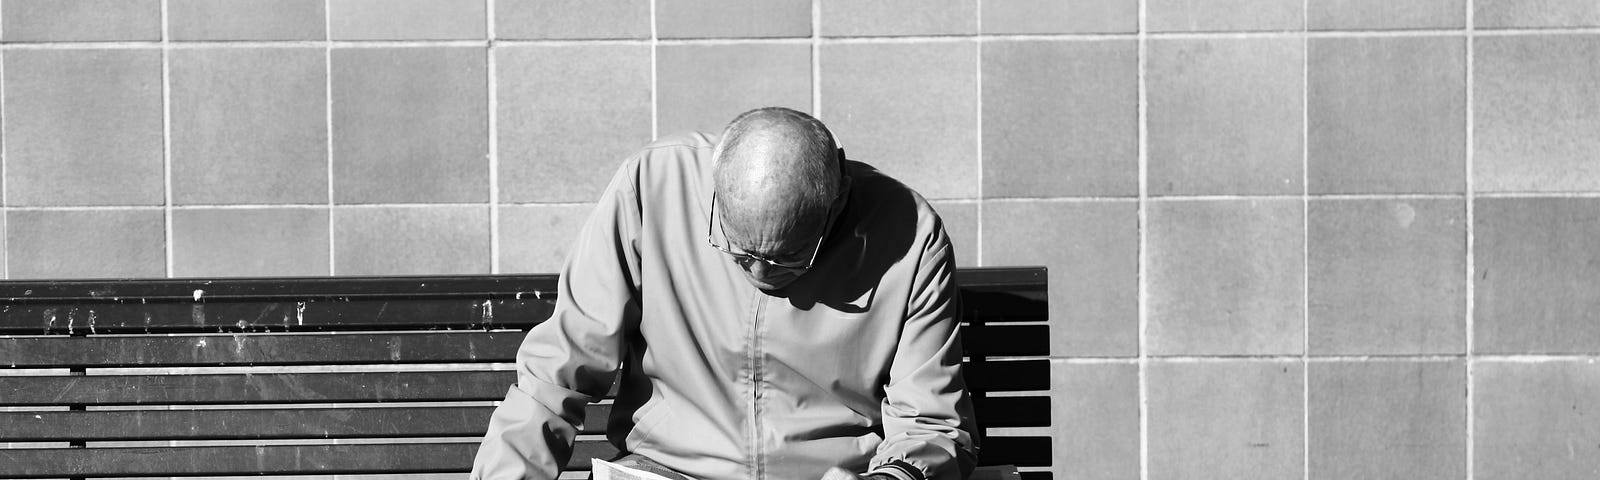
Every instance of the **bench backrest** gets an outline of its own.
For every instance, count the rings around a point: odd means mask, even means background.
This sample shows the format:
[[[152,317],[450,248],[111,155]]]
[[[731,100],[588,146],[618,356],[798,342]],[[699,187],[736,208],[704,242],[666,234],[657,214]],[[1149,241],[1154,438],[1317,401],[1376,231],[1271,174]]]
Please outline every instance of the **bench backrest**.
[[[509,366],[526,329],[548,317],[553,305],[556,279],[552,274],[433,277],[230,279],[208,280],[161,279],[0,283],[0,448],[0,478],[67,478],[130,476],[458,473],[467,471],[494,405],[515,380]],[[979,420],[988,432],[980,463],[1022,465],[1025,477],[1046,478],[1050,457],[1050,438],[1027,427],[1049,424],[1049,372],[1045,274],[1042,268],[984,268],[959,271],[965,313],[964,341]],[[592,404],[569,469],[587,471],[590,457],[609,458],[616,451],[603,437],[610,403]]]

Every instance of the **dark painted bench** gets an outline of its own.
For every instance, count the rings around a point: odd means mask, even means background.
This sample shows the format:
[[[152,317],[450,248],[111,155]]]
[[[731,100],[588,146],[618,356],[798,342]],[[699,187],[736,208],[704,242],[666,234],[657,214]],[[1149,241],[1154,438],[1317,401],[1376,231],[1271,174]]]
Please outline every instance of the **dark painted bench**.
[[[549,316],[556,278],[552,274],[434,277],[230,279],[166,279],[0,282],[0,448],[0,478],[70,478],[164,476],[457,473],[467,471],[493,407],[515,380],[508,366],[526,329]],[[967,323],[964,327],[967,375],[985,434],[981,465],[1019,465],[1023,478],[1049,479],[1050,439],[1037,428],[1050,425],[1046,275],[1042,268],[963,269],[958,273]],[[580,479],[591,457],[609,458],[615,451],[602,437],[610,402],[592,404],[569,469]]]

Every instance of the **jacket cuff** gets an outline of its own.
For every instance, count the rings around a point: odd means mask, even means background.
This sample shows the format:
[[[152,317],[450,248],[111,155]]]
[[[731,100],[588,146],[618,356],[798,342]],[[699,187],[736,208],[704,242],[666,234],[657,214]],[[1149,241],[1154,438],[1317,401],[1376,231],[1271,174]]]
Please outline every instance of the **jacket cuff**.
[[[866,473],[869,474],[883,474],[891,476],[898,480],[926,480],[925,475],[918,469],[903,460],[895,460],[884,464]]]

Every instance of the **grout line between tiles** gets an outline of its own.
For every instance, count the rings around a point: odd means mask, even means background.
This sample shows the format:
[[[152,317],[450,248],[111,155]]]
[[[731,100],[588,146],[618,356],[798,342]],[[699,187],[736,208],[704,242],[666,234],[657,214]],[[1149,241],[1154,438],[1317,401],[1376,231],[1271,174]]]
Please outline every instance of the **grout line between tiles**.
[[[1048,360],[1065,362],[1134,363],[1141,362],[1170,364],[1179,363],[1215,363],[1257,361],[1291,363],[1359,363],[1363,362],[1418,363],[1458,362],[1467,360],[1468,355],[1459,353],[1447,354],[1331,354],[1327,355],[1273,354],[1250,355],[1236,354],[1204,354],[1121,356],[1070,356],[1050,355]],[[1471,354],[1472,360],[1479,363],[1537,363],[1560,362],[1600,362],[1600,352],[1576,354]],[[1038,359],[1038,357],[1016,357],[1020,360]],[[1008,357],[993,357],[1000,360]]]
[[[1536,199],[1540,198],[1549,199],[1593,199],[1600,198],[1600,192],[1551,192],[1547,193],[1531,192],[1487,192],[1475,193],[1470,197],[1474,199],[1480,198],[1497,199]]]
[[[485,0],[485,24],[488,42],[485,52],[486,62],[487,134],[488,163],[490,274],[500,274],[501,243],[500,238],[500,208],[498,130],[498,77],[496,53],[496,27],[495,23],[496,7],[495,0]]]
[[[9,241],[9,203],[8,199],[10,192],[8,187],[7,156],[6,152],[9,142],[5,141],[5,122],[6,118],[5,105],[5,67],[5,53],[0,50],[0,279],[9,279],[9,252],[11,248]],[[3,7],[4,1],[0,0],[0,19],[3,19]],[[3,38],[3,30],[0,30],[0,38]]]
[[[1302,197],[1286,195],[1267,196],[1200,196],[1176,197],[1063,197],[929,198],[931,202],[943,204],[1042,203],[1165,203],[1204,201],[1299,201]],[[330,200],[320,203],[273,203],[207,204],[173,204],[173,210],[204,209],[301,208],[317,207],[356,208],[437,206],[444,207],[477,206],[490,206],[490,202],[417,202],[337,204]],[[1434,200],[1465,200],[1464,195],[1388,195],[1328,196],[1310,195],[1311,202],[1330,201]],[[27,206],[11,205],[6,208],[13,211],[86,210],[119,210],[157,208],[161,206],[130,204],[108,205],[33,205]],[[1474,199],[1600,199],[1600,191],[1592,195],[1496,194],[1475,194]],[[500,201],[498,206],[564,206],[587,205],[593,202]]]
[[[172,139],[171,80],[168,5],[168,0],[162,0],[160,4],[161,38],[161,83],[163,143],[163,172],[164,192],[163,199],[165,276],[171,279],[175,274],[175,258],[173,212],[174,197],[172,171]]]
[[[1310,122],[1309,116],[1310,34],[1301,37],[1302,51],[1302,190],[1302,305],[1302,358],[1301,362],[1302,374],[1302,480],[1311,480],[1310,458],[1311,430],[1310,385],[1311,381],[1310,360],[1310,333],[1311,329],[1310,310],[1310,214],[1309,162]],[[1309,22],[1310,0],[1302,0],[1302,30],[1309,30]]]
[[[324,0],[324,39],[321,43],[325,55],[325,124],[326,152],[327,228],[328,276],[337,275],[336,264],[337,251],[336,246],[334,176],[334,144],[333,111],[334,107],[333,94],[333,86],[332,53],[333,47],[331,27],[331,0]]]
[[[650,37],[647,42],[650,47],[650,64],[651,68],[650,79],[651,141],[659,137],[659,101],[658,82],[659,72],[658,59],[660,44],[657,21],[657,0],[650,0],[649,4],[650,26]]]
[[[491,206],[486,201],[473,203],[387,203],[343,204],[329,205],[325,203],[244,204],[193,204],[171,205],[173,211],[195,210],[260,210],[283,209],[332,209],[336,210],[396,208],[479,208]],[[52,211],[105,211],[152,210],[169,208],[165,205],[66,205],[62,206],[13,206],[6,209],[13,211],[51,212]],[[538,207],[591,206],[594,202],[502,202],[499,206]]]
[[[1465,7],[1466,46],[1464,50],[1465,62],[1464,122],[1465,134],[1464,162],[1466,255],[1465,264],[1466,275],[1465,294],[1465,386],[1466,393],[1465,432],[1466,438],[1465,469],[1467,480],[1475,479],[1475,380],[1474,376],[1475,322],[1475,227],[1474,142],[1474,89],[1475,15],[1473,1],[1467,1]]]
[[[1585,35],[1600,34],[1600,27],[1518,28],[1472,31],[1465,29],[1363,30],[1305,31],[1301,30],[1257,31],[1087,33],[1045,34],[983,34],[892,36],[821,36],[815,33],[810,37],[746,38],[659,38],[655,24],[655,6],[652,2],[652,35],[650,39],[581,39],[449,40],[336,40],[196,41],[173,41],[169,47],[176,49],[209,48],[323,47],[329,45],[338,48],[484,47],[493,42],[508,46],[594,44],[707,45],[746,44],[806,44],[917,43],[959,42],[981,37],[988,41],[1076,41],[1149,39],[1160,40],[1180,40],[1266,38],[1417,37],[1457,36],[1468,34],[1490,36]],[[0,50],[155,48],[162,48],[162,41],[93,41],[81,42],[47,41],[43,42],[17,42],[0,44]]]
[[[983,246],[984,204],[982,200],[985,196],[984,181],[985,162],[983,136],[984,121],[983,108],[983,61],[984,37],[980,35],[975,40],[975,112],[975,126],[977,190],[976,232],[974,242],[974,257],[976,265],[983,265]],[[975,4],[975,32],[982,32],[982,22],[983,0],[977,0]]]
[[[1137,29],[1137,109],[1138,125],[1137,138],[1138,174],[1139,178],[1137,204],[1138,253],[1136,270],[1137,286],[1137,358],[1138,404],[1139,479],[1146,480],[1150,479],[1149,430],[1149,368],[1150,364],[1148,335],[1150,310],[1149,280],[1149,210],[1151,206],[1148,187],[1148,169],[1149,157],[1148,126],[1149,120],[1147,88],[1148,50],[1148,0],[1138,0]]]
[[[812,0],[811,13],[811,24],[812,34],[810,38],[811,65],[811,102],[812,114],[815,118],[822,119],[823,115],[821,109],[821,88],[820,43],[821,9],[821,0]],[[839,139],[835,138],[836,145]]]

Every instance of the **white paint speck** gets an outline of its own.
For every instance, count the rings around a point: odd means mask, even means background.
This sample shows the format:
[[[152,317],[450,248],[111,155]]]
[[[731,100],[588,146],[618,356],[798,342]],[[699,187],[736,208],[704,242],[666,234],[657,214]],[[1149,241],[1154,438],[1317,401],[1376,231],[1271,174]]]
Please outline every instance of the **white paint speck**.
[[[199,301],[203,297],[204,293],[203,289],[197,289],[193,291],[193,301]]]
[[[1396,220],[1402,228],[1407,228],[1414,223],[1417,214],[1415,208],[1407,203],[1398,203],[1394,205],[1393,210]]]

